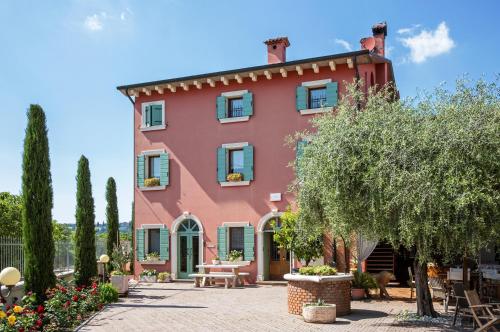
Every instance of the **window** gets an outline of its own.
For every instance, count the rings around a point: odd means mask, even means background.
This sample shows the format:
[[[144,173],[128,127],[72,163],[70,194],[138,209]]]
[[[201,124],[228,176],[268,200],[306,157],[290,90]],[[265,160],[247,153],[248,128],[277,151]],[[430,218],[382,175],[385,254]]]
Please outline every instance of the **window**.
[[[156,102],[150,102],[142,104],[142,121],[141,130],[146,131],[151,130],[164,129],[165,127],[164,101],[160,101]]]
[[[229,151],[229,172],[232,173],[243,173],[244,169],[244,156],[243,149],[235,149]]]
[[[227,100],[229,101],[228,110],[228,117],[230,118],[239,117],[243,116],[243,97],[238,97],[240,98],[234,98]]]
[[[239,251],[244,252],[244,227],[230,227],[229,230],[229,251],[235,250]]]
[[[318,88],[310,88],[308,89],[309,101],[309,108],[312,109],[320,108],[325,106],[327,101],[326,91],[326,87],[320,87]]]
[[[148,159],[148,178],[160,178],[160,156],[149,156]]]
[[[148,229],[147,232],[147,236],[148,244],[146,250],[146,254],[156,253],[159,254],[160,252],[160,230],[161,229],[158,228],[154,229]]]

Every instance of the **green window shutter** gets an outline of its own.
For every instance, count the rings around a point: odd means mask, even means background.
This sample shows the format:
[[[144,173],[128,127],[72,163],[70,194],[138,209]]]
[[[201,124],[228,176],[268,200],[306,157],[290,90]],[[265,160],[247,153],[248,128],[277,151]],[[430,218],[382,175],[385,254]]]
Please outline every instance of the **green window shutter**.
[[[145,156],[143,155],[138,155],[137,158],[137,166],[136,164],[137,172],[137,186],[140,187],[144,187],[145,164]]]
[[[169,230],[166,228],[161,228],[160,231],[160,260],[169,260]]]
[[[254,249],[254,226],[245,226],[244,229],[244,260],[247,261],[251,261],[255,260]]]
[[[136,235],[135,239],[136,245],[136,256],[138,261],[143,261],[145,258],[145,251],[144,253],[145,247],[145,230],[143,229],[136,229]]]
[[[217,119],[222,119],[227,118],[227,97],[223,96],[218,96],[216,102],[217,115]]]
[[[248,146],[243,147],[244,162],[243,175],[243,180],[246,181],[250,181],[254,179],[254,150],[252,145],[248,145]]]
[[[227,227],[223,226],[221,226],[217,228],[217,241],[218,257],[222,260],[227,260]]]
[[[338,92],[338,83],[336,82],[331,82],[326,84],[326,106],[331,107],[335,107],[337,106]]]
[[[297,111],[307,109],[308,105],[307,107],[308,92],[307,88],[302,86],[298,86],[296,89],[296,107]]]
[[[296,150],[296,160],[298,161],[302,156],[304,151],[304,147],[306,146],[308,142],[304,140],[299,140],[301,141],[297,141]]]
[[[251,92],[243,94],[243,116],[249,116],[253,115],[253,94]]]
[[[226,168],[227,160],[227,149],[223,148],[218,148],[217,151],[217,178],[218,182],[225,182],[226,180],[227,172]]]
[[[169,185],[169,154],[167,153],[161,153],[160,156],[160,184],[161,186],[165,186]]]
[[[163,112],[162,105],[152,105],[151,108],[151,124],[152,126],[161,125],[163,124]]]
[[[151,106],[146,106],[144,110],[144,115],[143,113],[144,121],[144,125],[147,127],[151,126]]]

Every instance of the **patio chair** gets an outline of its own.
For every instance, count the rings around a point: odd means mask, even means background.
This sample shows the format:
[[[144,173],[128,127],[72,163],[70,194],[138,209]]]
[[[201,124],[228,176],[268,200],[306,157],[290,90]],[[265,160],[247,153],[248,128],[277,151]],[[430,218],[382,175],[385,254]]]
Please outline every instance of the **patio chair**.
[[[429,285],[432,291],[432,294],[433,298],[443,299],[443,304],[445,308],[445,312],[447,313],[448,311],[449,297],[449,291],[446,287],[443,280],[439,278],[429,278]]]
[[[472,313],[475,322],[479,327],[474,331],[486,331],[490,330],[494,331],[498,331],[494,325],[500,323],[500,316],[493,314],[491,305],[487,304],[481,304],[479,296],[475,290],[469,290],[465,291],[465,295]]]
[[[407,281],[408,285],[410,288],[410,299],[412,298],[415,287],[415,279],[412,273],[411,268],[409,265],[408,270],[409,276],[409,280]]]
[[[472,318],[472,313],[465,295],[463,284],[464,283],[454,283],[453,286],[453,297],[454,297],[456,301],[455,308],[455,312],[453,322],[453,326],[455,326],[456,320],[459,313],[460,313],[461,317],[465,317]]]

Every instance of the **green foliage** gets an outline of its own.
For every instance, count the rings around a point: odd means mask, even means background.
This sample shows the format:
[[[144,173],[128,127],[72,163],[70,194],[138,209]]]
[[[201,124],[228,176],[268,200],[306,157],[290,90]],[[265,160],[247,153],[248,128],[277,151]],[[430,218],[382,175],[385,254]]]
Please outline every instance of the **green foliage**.
[[[71,240],[72,232],[70,228],[65,224],[59,223],[55,220],[53,220],[52,223],[53,232],[53,236],[54,242],[70,242]]]
[[[146,260],[151,261],[156,261],[160,260],[160,254],[157,252],[151,252],[146,255]]]
[[[107,180],[106,193],[106,200],[107,204],[106,209],[107,231],[107,253],[109,257],[112,257],[114,247],[120,243],[119,225],[118,208],[117,204],[116,185],[115,180],[111,177]]]
[[[378,288],[376,281],[369,273],[365,272],[353,271],[354,280],[352,280],[352,287],[355,288],[361,288],[366,290],[370,289],[374,289]]]
[[[130,260],[130,253],[126,248],[124,245],[115,245],[111,255],[111,264],[112,268],[124,274],[126,274],[126,265]]]
[[[306,275],[310,275],[327,276],[336,275],[338,271],[334,268],[327,265],[322,265],[320,266],[316,266],[312,267],[308,266],[302,267],[299,270],[299,274]]]
[[[323,234],[321,228],[301,227],[298,223],[299,213],[288,210],[280,216],[281,225],[273,224],[274,232],[273,238],[279,245],[289,251],[293,251],[296,257],[300,260],[304,260],[307,266],[314,259],[323,256]]]
[[[81,156],[78,165],[77,178],[77,191],[76,224],[75,262],[75,280],[78,285],[88,285],[91,278],[97,276],[96,250],[95,243],[95,228],[94,201],[92,195],[92,190],[90,176],[89,162],[85,156]]]
[[[326,303],[324,300],[320,299],[318,299],[317,302],[307,303],[304,304],[305,307],[312,306],[331,306],[331,305]]]
[[[168,279],[169,277],[170,279],[171,274],[168,272],[160,272],[158,275],[158,281],[162,282]]]
[[[151,187],[160,186],[160,179],[158,178],[148,178],[144,180],[144,183],[145,187]]]
[[[21,237],[22,231],[22,196],[16,195],[11,194],[7,192],[0,192],[0,225],[2,225],[0,228],[0,237],[10,237],[17,238]]]
[[[99,295],[101,303],[107,304],[110,303],[117,302],[119,297],[118,290],[110,283],[104,283],[99,285]]]
[[[153,276],[157,276],[158,273],[157,272],[155,269],[144,269],[140,274],[140,276],[149,276],[147,277]]]
[[[228,253],[229,261],[234,261],[238,260],[238,259],[243,257],[243,255],[242,251],[234,250],[233,250]]]
[[[45,290],[55,285],[55,276],[53,271],[54,253],[54,245],[52,231],[52,218],[53,196],[50,167],[49,149],[45,113],[39,105],[31,105],[28,114],[28,122],[25,135],[23,156],[22,193],[22,229],[24,253],[24,285],[26,291],[31,291],[37,294],[37,301],[43,301],[45,297]]]

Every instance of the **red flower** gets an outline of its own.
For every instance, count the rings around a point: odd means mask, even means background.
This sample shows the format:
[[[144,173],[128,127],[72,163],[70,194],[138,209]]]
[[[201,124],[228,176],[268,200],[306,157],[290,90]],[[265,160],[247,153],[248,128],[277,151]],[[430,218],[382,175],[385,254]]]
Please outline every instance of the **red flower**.
[[[70,305],[70,301],[67,301],[64,305],[65,309],[66,308]]]
[[[85,294],[81,294],[80,297],[80,298],[85,299],[86,297],[86,295]]]
[[[11,306],[10,305],[6,305],[6,307],[5,305],[6,311],[10,310]]]
[[[96,295],[97,291],[95,289],[91,291],[91,295]]]
[[[78,300],[78,295],[74,295],[72,298],[74,302],[77,302]]]
[[[97,284],[95,281],[92,285],[92,288],[95,289],[97,288]]]
[[[42,320],[40,319],[39,318],[36,322],[36,325],[39,327],[41,327],[43,324]]]
[[[37,309],[35,310],[39,313],[43,313],[44,311],[44,307],[42,305],[38,305]]]
[[[24,332],[24,327],[23,329],[22,327],[18,329],[18,332]]]

